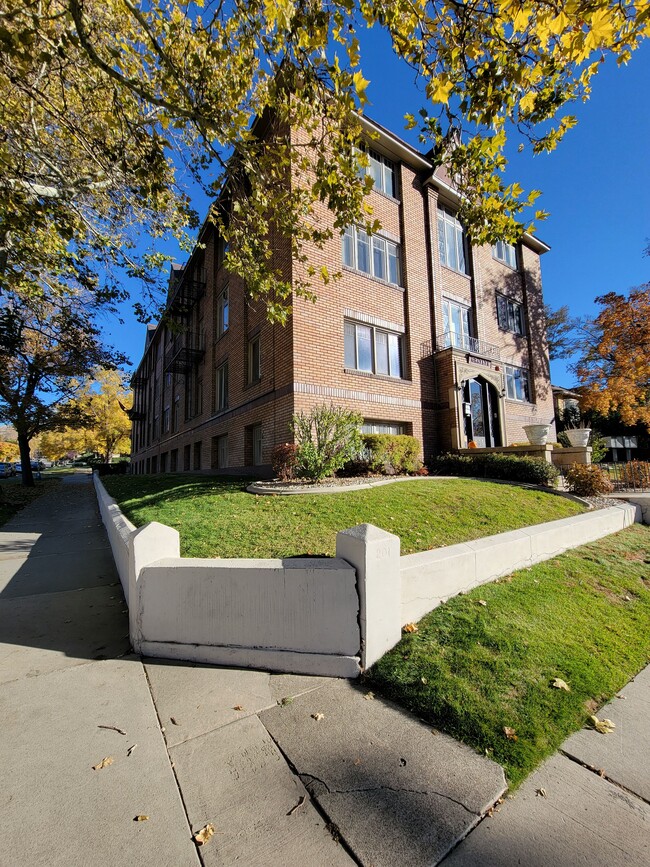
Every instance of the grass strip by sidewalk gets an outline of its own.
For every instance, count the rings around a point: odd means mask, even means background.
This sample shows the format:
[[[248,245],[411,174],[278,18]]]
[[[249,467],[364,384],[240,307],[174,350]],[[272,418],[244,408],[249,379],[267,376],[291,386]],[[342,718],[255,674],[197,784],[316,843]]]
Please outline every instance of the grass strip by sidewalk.
[[[650,528],[637,525],[449,601],[421,619],[417,632],[403,635],[402,641],[373,667],[366,678],[373,688],[465,743],[488,755],[504,767],[511,787],[515,787],[545,758],[557,750],[566,737],[583,726],[595,711],[647,664],[650,656]],[[570,686],[570,692],[551,687],[553,678],[561,678]],[[513,728],[516,740],[507,738],[504,727]]]
[[[400,537],[402,554],[421,551],[574,515],[585,511],[581,504],[544,492],[520,487],[466,479],[431,479],[400,482],[367,490],[315,495],[257,496],[244,492],[251,479],[179,475],[110,476],[101,480],[129,519],[137,526],[155,520],[180,530],[182,555],[187,557],[258,558],[319,554],[335,555],[336,532],[363,523],[371,523]]]
[[[60,482],[60,478],[52,477],[35,481],[35,487],[24,487],[18,477],[0,481],[0,526],[2,526],[26,506],[44,494],[54,489]]]

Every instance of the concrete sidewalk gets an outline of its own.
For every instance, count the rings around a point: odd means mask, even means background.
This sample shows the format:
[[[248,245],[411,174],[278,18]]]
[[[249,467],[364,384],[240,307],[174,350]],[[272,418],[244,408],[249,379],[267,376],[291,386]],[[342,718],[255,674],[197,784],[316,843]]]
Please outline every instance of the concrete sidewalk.
[[[645,718],[650,697],[650,675],[640,676],[607,713],[619,725],[614,736],[581,731],[564,747],[572,758],[557,755],[491,817],[482,821],[506,789],[501,768],[360,687],[345,681],[138,659],[130,654],[126,610],[88,475],[67,476],[57,491],[40,498],[0,531],[0,766],[2,770],[0,866],[26,865],[184,867],[188,865],[421,865],[448,864],[601,864],[598,848],[606,838],[610,863],[647,864],[642,835],[650,826]],[[209,844],[197,849],[191,835],[210,821],[217,831]],[[603,778],[578,763],[606,769]],[[534,789],[545,788],[547,797],[535,796]],[[107,757],[113,762],[93,771]]]

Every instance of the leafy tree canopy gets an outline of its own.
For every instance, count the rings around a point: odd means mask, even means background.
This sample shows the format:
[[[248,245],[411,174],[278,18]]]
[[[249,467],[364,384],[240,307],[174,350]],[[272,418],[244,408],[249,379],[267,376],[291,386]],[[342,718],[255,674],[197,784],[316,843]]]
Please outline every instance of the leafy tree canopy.
[[[627,297],[613,292],[595,299],[602,309],[593,322],[593,340],[584,343],[575,370],[582,385],[581,406],[586,410],[592,410],[604,416],[616,411],[625,425],[644,424],[650,431],[650,283],[632,290]]]
[[[98,366],[108,368],[124,362],[124,358],[102,344],[98,327],[94,324],[88,308],[68,297],[56,303],[30,300],[4,304],[0,311],[0,422],[9,423],[16,430],[25,484],[32,484],[29,456],[29,441],[40,432],[79,424],[83,419],[82,409],[72,400],[80,391],[83,378]]]
[[[305,242],[318,244],[351,222],[363,220],[377,228],[365,198],[371,181],[358,172],[359,111],[364,111],[368,81],[363,76],[359,34],[364,27],[382,26],[389,33],[394,50],[424,83],[427,105],[406,115],[407,127],[420,127],[422,140],[448,168],[465,197],[460,214],[477,243],[519,235],[523,210],[538,194],[503,181],[505,139],[515,130],[537,152],[552,150],[576,121],[563,110],[572,102],[588,99],[592,80],[606,54],[623,64],[649,30],[650,7],[627,0],[477,0],[467,3],[410,0],[228,0],[224,2],[164,0],[5,0],[0,16],[0,166],[0,278],[2,285],[27,296],[35,290],[57,292],[74,281],[108,298],[120,297],[119,283],[109,275],[116,263],[143,277],[166,258],[158,254],[136,256],[136,237],[143,227],[160,240],[170,234],[181,237],[197,223],[178,185],[186,168],[220,204],[210,216],[231,244],[227,264],[244,278],[252,294],[267,299],[269,315],[283,320],[293,290],[309,296],[311,277],[327,281],[332,276],[323,271],[291,286],[270,260],[269,230],[290,237],[296,259],[304,261]],[[318,220],[317,202],[326,202],[334,218],[325,224]],[[291,127],[304,131],[300,141],[286,133]],[[285,184],[290,163],[294,170],[292,186]],[[254,132],[264,127],[264,141]]]

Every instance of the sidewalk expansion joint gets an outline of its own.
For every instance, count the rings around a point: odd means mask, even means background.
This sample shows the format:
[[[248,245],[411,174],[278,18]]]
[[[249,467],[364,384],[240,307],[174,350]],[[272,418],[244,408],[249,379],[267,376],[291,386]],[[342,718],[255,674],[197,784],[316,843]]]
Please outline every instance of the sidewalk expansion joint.
[[[172,772],[186,819],[190,839],[193,839],[193,831],[186,802],[183,793],[173,762],[169,753],[169,748],[158,709],[155,700],[148,673],[145,665],[140,657],[140,662],[152,703],[158,722],[160,733],[162,737],[170,768]],[[199,864],[205,867],[205,862],[199,847],[195,847],[196,856]]]
[[[641,795],[612,778],[601,768],[588,764],[562,749],[558,749],[558,753],[578,765],[600,777],[606,781],[611,785],[619,789],[626,794],[650,806],[650,801]]]
[[[332,819],[323,807],[317,797],[312,797],[311,792],[305,787],[308,793],[311,802],[314,808],[324,821],[326,828],[334,840],[339,844],[354,863],[360,867],[364,867],[363,863],[358,857],[344,836],[340,829]],[[292,773],[302,782],[302,776],[297,769],[289,757],[258,716],[259,719]],[[315,776],[311,779],[318,780],[329,793],[330,790],[326,783]]]

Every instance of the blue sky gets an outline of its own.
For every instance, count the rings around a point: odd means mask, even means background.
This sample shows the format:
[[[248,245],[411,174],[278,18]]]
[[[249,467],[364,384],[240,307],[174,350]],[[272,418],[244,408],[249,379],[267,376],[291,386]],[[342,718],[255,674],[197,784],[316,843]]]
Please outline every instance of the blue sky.
[[[580,121],[553,153],[533,157],[530,153],[518,154],[513,147],[507,180],[520,182],[525,189],[540,188],[543,194],[535,205],[550,212],[550,217],[538,226],[537,233],[552,249],[541,259],[545,300],[555,308],[567,303],[573,315],[591,315],[598,310],[592,299],[609,291],[623,292],[650,279],[650,258],[643,255],[650,240],[650,112],[648,108],[648,90],[650,79],[650,42],[646,40],[627,66],[618,68],[614,62],[604,63],[594,82],[590,101],[570,108]],[[416,112],[425,102],[411,71],[395,59],[384,33],[376,30],[363,38],[363,75],[371,81],[367,92],[371,103],[366,110],[369,116],[418,147],[417,132],[404,131],[403,114]],[[123,326],[110,319],[106,321],[106,338],[137,363],[142,355],[145,327],[138,323],[127,308]],[[552,363],[553,384],[570,386],[574,381],[562,362]]]

